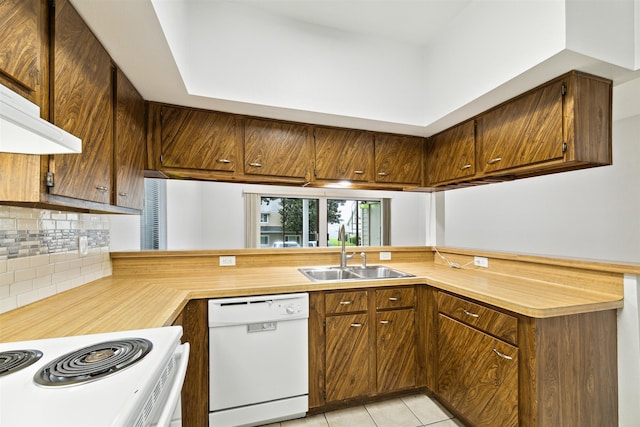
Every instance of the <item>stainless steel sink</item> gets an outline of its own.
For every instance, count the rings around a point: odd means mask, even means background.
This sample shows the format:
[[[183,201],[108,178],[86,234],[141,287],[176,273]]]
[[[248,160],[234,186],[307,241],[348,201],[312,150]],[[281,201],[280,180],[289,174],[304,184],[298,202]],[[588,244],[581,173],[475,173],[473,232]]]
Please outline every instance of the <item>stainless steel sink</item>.
[[[313,281],[348,280],[361,280],[380,279],[410,277],[415,277],[414,275],[397,270],[392,269],[384,266],[369,266],[365,267],[357,266],[344,267],[346,268],[336,267],[315,267],[299,268],[298,270],[308,278]]]

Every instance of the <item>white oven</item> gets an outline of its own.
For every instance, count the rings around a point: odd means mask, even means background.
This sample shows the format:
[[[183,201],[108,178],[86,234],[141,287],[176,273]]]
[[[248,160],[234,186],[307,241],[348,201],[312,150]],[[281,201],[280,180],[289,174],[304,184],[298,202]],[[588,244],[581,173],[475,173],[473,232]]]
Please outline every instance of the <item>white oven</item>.
[[[179,399],[189,357],[189,343],[181,344],[182,328],[178,326],[5,343],[0,343],[0,427],[24,427],[39,426],[56,427],[117,426],[136,427],[181,425],[181,420],[172,418],[180,415]]]

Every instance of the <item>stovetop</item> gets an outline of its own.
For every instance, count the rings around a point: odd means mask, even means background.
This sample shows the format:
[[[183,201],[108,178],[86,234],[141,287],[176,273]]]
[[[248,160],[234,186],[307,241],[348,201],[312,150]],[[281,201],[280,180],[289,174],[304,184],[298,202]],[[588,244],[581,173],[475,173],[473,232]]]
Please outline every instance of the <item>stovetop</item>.
[[[182,327],[158,328],[7,343],[0,343],[0,365],[17,364],[25,359],[28,363],[15,372],[4,372],[0,367],[0,426],[61,426],[82,425],[101,426],[124,425],[131,414],[141,411],[146,397],[151,391],[165,366],[169,363],[182,335]],[[24,354],[17,351],[26,350]]]

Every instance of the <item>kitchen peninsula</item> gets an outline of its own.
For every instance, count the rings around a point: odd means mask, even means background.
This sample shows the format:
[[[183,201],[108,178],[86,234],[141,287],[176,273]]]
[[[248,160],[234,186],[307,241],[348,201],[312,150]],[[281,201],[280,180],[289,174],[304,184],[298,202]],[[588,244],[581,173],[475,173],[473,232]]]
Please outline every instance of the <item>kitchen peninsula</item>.
[[[441,248],[442,259],[428,247],[365,248],[371,264],[382,264],[416,275],[410,278],[374,280],[311,282],[298,271],[297,267],[317,265],[336,265],[339,258],[337,248],[163,252],[124,252],[112,254],[114,275],[1,315],[0,341],[12,341],[182,324],[193,349],[184,395],[188,409],[184,425],[196,425],[206,418],[207,360],[206,298],[299,292],[310,292],[310,411],[347,404],[349,399],[331,403],[324,396],[324,340],[323,321],[326,311],[323,302],[327,294],[357,290],[371,293],[395,289],[415,289],[416,367],[415,384],[409,389],[433,393],[461,418],[476,424],[478,414],[446,394],[451,378],[443,378],[437,367],[456,355],[442,356],[447,322],[483,338],[506,342],[517,349],[516,390],[508,390],[514,403],[505,418],[521,425],[558,425],[569,416],[574,422],[582,417],[601,420],[601,425],[617,425],[616,310],[623,305],[622,282],[624,273],[640,274],[640,264],[618,264]],[[491,325],[458,318],[456,304],[466,305],[494,317]],[[492,328],[501,318],[514,327],[513,333],[506,337]],[[219,267],[218,256],[236,256],[236,267]],[[472,266],[473,255],[487,257],[490,268]],[[377,262],[380,250],[392,252],[392,261]],[[385,394],[371,390],[356,400]],[[567,394],[577,396],[571,406],[563,399]],[[500,377],[495,377],[495,387],[500,394]]]

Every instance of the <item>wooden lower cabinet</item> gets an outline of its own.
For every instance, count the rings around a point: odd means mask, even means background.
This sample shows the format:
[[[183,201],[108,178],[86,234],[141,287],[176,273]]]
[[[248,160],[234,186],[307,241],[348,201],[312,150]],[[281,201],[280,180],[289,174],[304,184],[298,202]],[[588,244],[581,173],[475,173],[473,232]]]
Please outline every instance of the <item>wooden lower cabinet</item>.
[[[415,310],[411,309],[392,310],[376,313],[376,358],[377,362],[376,371],[376,386],[378,393],[390,392],[416,386],[417,361],[416,356],[416,343]]]
[[[332,316],[326,318],[326,389],[325,393],[327,401],[337,401],[368,395],[371,389],[370,381],[369,346],[369,329],[368,314],[361,314]]]
[[[437,390],[438,394],[476,426],[518,426],[518,348],[439,313],[438,346],[439,352]]]

